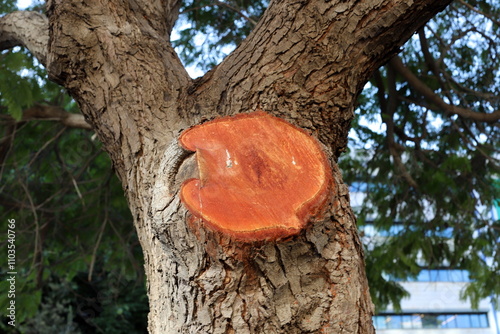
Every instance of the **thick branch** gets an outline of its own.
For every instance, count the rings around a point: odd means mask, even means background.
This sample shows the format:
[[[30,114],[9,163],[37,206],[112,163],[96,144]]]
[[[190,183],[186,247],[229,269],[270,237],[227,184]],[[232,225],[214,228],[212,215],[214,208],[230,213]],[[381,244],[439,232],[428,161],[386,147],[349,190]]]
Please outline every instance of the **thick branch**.
[[[379,66],[387,61],[411,35],[434,15],[448,4],[451,0],[428,0],[409,3],[405,0],[384,0],[361,2],[335,0],[302,2],[288,1],[273,1],[252,33],[233,54],[229,55],[218,68],[200,81],[197,92],[207,107],[215,105],[217,110],[223,115],[255,110],[259,107],[265,111],[288,110],[287,114],[278,114],[283,117],[297,120],[298,125],[316,132],[321,141],[332,145],[336,154],[345,148],[350,119],[341,110],[349,110],[351,115],[356,97],[366,81]],[[297,115],[306,110],[315,115],[315,122],[301,118]],[[214,88],[213,82],[221,83]],[[242,90],[247,94],[239,94]]]
[[[177,113],[184,87],[188,86],[191,80],[168,41],[168,27],[164,25],[165,21],[177,15],[173,8],[176,1],[127,1],[125,6],[122,1],[99,0],[90,2],[47,1],[47,10],[51,31],[47,69],[50,78],[64,86],[79,104],[82,112],[93,126],[97,134],[112,158],[119,175],[127,169],[137,167],[137,156],[143,156],[143,145],[154,143],[159,146],[173,137],[182,121]],[[168,14],[164,8],[157,13],[152,12],[161,5],[170,6]]]
[[[42,14],[36,12],[22,11],[17,11],[0,18],[0,50],[3,50],[11,48],[15,46],[24,46],[38,59],[41,64],[45,65],[46,63],[48,41],[49,37],[48,30],[48,19]]]
[[[497,110],[491,113],[476,112],[470,109],[448,104],[423,82],[407,68],[404,65],[399,57],[393,57],[390,61],[390,65],[400,74],[404,77],[413,88],[434,104],[445,112],[476,121],[492,123],[497,122],[500,118],[500,110]]]

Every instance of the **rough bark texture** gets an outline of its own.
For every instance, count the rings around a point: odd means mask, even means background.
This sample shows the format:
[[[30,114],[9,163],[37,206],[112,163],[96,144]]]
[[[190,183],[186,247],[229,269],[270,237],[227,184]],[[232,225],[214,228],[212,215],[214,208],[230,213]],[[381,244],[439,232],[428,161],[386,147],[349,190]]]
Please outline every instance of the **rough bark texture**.
[[[16,46],[26,46],[34,56],[39,60],[41,64],[45,65],[46,62],[47,48],[49,36],[47,32],[48,26],[48,19],[43,15],[35,12],[17,11],[4,16],[0,20],[0,50],[7,49]]]
[[[363,252],[357,236],[355,220],[349,205],[349,195],[335,162],[345,146],[356,97],[373,70],[388,60],[412,34],[451,0],[299,1],[273,1],[254,31],[223,63],[200,79],[192,82],[169,44],[168,35],[177,15],[178,1],[146,0],[90,0],[76,1],[52,0],[47,2],[50,38],[47,57],[47,68],[52,79],[66,87],[79,103],[83,113],[95,129],[110,155],[124,186],[144,253],[150,303],[149,332],[157,333],[372,333],[372,309],[364,269]],[[178,195],[180,185],[190,174],[193,158],[176,143],[181,130],[214,117],[258,110],[276,115],[312,133],[325,145],[336,185],[326,213],[297,236],[281,242],[239,243],[202,229],[196,235]]]

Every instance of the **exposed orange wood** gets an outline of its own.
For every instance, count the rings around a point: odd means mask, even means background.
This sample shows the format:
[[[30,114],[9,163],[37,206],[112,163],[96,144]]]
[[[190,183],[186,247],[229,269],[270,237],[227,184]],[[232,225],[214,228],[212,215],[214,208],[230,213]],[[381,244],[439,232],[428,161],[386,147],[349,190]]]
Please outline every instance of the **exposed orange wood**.
[[[181,199],[192,214],[201,219],[208,227],[244,241],[283,238],[297,233],[306,226],[307,222],[320,211],[328,196],[331,182],[331,171],[324,153],[318,142],[304,131],[281,119],[260,111],[251,113],[217,119],[191,128],[182,133],[179,140],[183,148],[196,152],[200,178],[185,181],[181,189]]]

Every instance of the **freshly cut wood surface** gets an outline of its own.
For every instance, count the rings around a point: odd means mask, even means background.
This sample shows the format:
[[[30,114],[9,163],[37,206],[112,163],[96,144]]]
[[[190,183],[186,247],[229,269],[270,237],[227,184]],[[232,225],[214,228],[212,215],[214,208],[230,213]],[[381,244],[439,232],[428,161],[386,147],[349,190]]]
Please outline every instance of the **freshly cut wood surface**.
[[[318,142],[304,131],[283,120],[260,111],[231,117],[226,117],[195,126],[182,133],[179,140],[183,147],[196,153],[200,178],[185,181],[181,190],[181,199],[192,214],[201,219],[211,228],[241,240],[279,239],[299,232],[306,224],[311,217],[318,213],[327,198],[331,181],[330,167]]]

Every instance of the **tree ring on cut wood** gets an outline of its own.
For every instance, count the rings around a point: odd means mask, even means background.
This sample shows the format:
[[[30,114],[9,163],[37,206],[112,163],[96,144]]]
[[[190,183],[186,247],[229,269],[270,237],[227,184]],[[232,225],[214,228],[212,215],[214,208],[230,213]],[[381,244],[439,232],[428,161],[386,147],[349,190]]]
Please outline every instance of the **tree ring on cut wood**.
[[[198,125],[184,131],[179,138],[180,143],[185,149],[196,152],[199,174],[199,179],[188,179],[182,185],[180,195],[182,201],[192,214],[203,221],[208,227],[242,241],[272,240],[284,238],[299,233],[306,225],[311,218],[321,212],[329,195],[332,182],[330,166],[318,141],[301,129],[279,118],[270,115],[262,111],[258,111],[230,117],[224,117]]]

